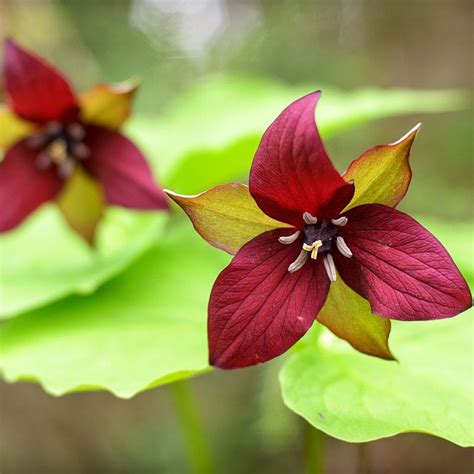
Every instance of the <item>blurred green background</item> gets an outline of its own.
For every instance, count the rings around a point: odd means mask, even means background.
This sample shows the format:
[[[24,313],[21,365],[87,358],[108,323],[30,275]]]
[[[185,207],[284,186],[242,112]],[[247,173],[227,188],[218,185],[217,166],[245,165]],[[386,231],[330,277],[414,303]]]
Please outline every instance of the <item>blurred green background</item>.
[[[328,85],[349,90],[361,87],[470,88],[472,83],[472,2],[441,0],[325,0],[132,0],[128,1],[97,0],[0,0],[0,36],[9,35],[49,58],[65,71],[80,91],[99,81],[119,81],[137,75],[143,79],[135,111],[153,117],[165,113],[176,97],[210,74],[225,73],[261,75],[292,84]],[[0,467],[2,473],[188,473],[184,436],[176,420],[168,387],[155,389],[124,402],[104,393],[75,394],[56,399],[44,394],[38,386],[29,384],[0,385]],[[303,472],[306,449],[305,422],[283,407],[276,378],[279,360],[265,366],[232,373],[214,372],[192,381],[218,466],[218,472],[234,474],[248,472],[271,473]],[[416,214],[452,221],[473,219],[472,99],[464,111],[423,116],[423,127],[415,145],[412,162],[414,175],[411,189],[401,208]],[[410,434],[362,445],[352,445],[327,438],[326,468],[329,473],[373,472],[378,473],[471,473],[473,452],[429,436]],[[383,120],[351,130],[327,142],[329,153],[341,170],[349,161],[374,144],[392,142],[419,121],[417,116]]]

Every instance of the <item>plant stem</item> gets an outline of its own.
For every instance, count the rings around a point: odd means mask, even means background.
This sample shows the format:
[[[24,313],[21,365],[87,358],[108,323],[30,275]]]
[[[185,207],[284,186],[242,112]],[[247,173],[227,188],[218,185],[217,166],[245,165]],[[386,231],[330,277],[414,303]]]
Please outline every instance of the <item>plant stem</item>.
[[[369,447],[369,443],[361,443],[357,445],[358,456],[357,465],[357,474],[370,474],[370,466]]]
[[[305,474],[323,474],[325,465],[325,434],[321,431],[316,429],[308,423],[306,423],[305,444],[306,455],[305,470]]]
[[[215,470],[213,459],[196,401],[190,383],[186,381],[180,381],[169,385],[169,389],[175,406],[176,415],[186,442],[189,462],[196,474],[213,474]]]

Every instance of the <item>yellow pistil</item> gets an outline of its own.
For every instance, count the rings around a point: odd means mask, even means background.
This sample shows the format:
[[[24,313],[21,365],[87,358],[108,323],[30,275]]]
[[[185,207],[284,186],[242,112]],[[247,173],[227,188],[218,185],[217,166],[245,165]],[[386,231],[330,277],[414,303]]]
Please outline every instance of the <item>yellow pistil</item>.
[[[304,243],[302,249],[306,251],[311,251],[311,258],[316,260],[318,255],[318,250],[323,244],[321,240],[317,240],[310,245]]]
[[[57,164],[61,164],[68,160],[67,146],[66,142],[62,139],[58,138],[51,143],[47,148],[47,152],[52,161]]]

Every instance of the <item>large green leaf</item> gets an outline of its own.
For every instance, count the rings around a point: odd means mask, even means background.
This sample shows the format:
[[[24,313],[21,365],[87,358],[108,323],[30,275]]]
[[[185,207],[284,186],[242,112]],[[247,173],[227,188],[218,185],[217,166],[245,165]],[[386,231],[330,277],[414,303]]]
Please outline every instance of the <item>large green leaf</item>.
[[[389,362],[357,353],[346,344],[325,332],[318,341],[313,340],[298,351],[289,359],[280,374],[281,389],[286,405],[319,429],[337,438],[351,442],[363,442],[410,431],[425,432],[447,439],[462,446],[474,445],[474,426],[472,398],[474,387],[472,352],[473,312],[469,312],[452,320],[424,323],[394,324],[391,345],[400,362]]]
[[[91,250],[84,241],[70,230],[55,206],[49,204],[33,215],[21,226],[13,232],[3,235],[0,240],[0,319],[5,319],[72,293],[88,294],[92,292],[102,283],[118,273],[134,259],[156,241],[162,230],[166,217],[164,213],[143,213],[127,211],[116,208],[107,210],[105,220],[101,223],[96,250]]]
[[[327,331],[319,332],[317,327],[304,338],[284,366],[280,374],[281,391],[286,405],[319,429],[335,437],[352,442],[362,442],[409,431],[426,432],[449,440],[462,446],[474,445],[474,418],[473,403],[474,383],[472,341],[474,311],[471,310],[455,318],[439,321],[412,323],[392,322],[391,348],[399,363],[385,361],[358,353]],[[472,233],[472,226],[465,224],[442,225],[433,221],[424,221],[428,228],[435,231],[454,256],[467,277],[473,278],[473,248],[469,244]]]
[[[140,258],[125,272],[92,295],[85,297],[73,296],[41,309],[8,320],[0,326],[0,368],[6,381],[30,380],[39,382],[47,392],[57,395],[79,390],[105,389],[120,397],[127,398],[146,388],[201,372],[207,369],[206,309],[211,286],[218,272],[228,262],[228,256],[206,244],[187,224],[170,233],[166,241]]]
[[[259,78],[218,76],[199,84],[177,101],[174,108],[160,120],[139,119],[130,123],[129,131],[138,139],[160,169],[167,187],[174,191],[189,194],[203,191],[212,186],[230,181],[238,177],[246,177],[257,146],[264,131],[282,110],[293,100],[315,89],[322,88],[323,96],[318,107],[318,125],[323,138],[328,138],[348,128],[380,118],[410,113],[428,113],[459,109],[466,102],[463,94],[458,91],[444,91],[397,89],[368,89],[352,91],[341,91],[318,83],[296,86],[291,86]]]

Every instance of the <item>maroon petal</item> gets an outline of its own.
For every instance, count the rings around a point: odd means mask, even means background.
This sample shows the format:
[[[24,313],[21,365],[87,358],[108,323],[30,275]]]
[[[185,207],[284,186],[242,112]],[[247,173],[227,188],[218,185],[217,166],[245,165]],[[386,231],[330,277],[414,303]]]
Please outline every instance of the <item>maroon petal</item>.
[[[97,126],[87,126],[84,142],[90,151],[90,157],[84,160],[84,168],[101,182],[108,203],[135,209],[166,209],[168,206],[163,192],[155,183],[149,166],[139,149],[129,140],[118,132]]]
[[[307,262],[300,270],[293,273],[288,273],[288,267],[296,258],[300,251],[299,245],[283,245],[278,242],[278,237],[292,232],[285,228],[266,232],[247,243],[236,255],[229,266],[223,270],[215,282],[210,298],[208,328],[210,363],[215,366],[227,369],[245,367],[264,362],[285,352],[309,330],[328,294],[329,282],[321,260]]]
[[[315,118],[315,108],[321,94],[318,90],[299,99],[286,108],[266,131],[257,150],[250,173],[250,192],[261,209],[272,218],[298,227],[302,227],[302,213],[307,212],[319,218],[331,218],[338,214],[350,201],[354,193],[353,185],[344,181],[332,164],[325,150],[317,129]]]
[[[34,54],[29,52],[17,45],[14,41],[7,39],[5,45],[4,79],[7,96],[13,110],[24,119],[40,122],[69,120],[74,118],[78,111],[78,105],[74,94],[68,82],[62,74],[43,59]]]
[[[4,158],[0,163],[0,200],[2,208],[0,214],[0,232],[4,232],[12,229],[21,223],[28,215],[45,202],[54,198],[62,186],[62,181],[58,176],[55,169],[41,170],[36,166],[37,153],[26,146],[25,141],[21,141],[14,145],[6,154]]]
[[[346,283],[359,294],[369,300],[373,312],[385,317],[400,320],[426,320],[452,317],[470,307],[472,302],[468,286],[449,255],[440,242],[427,230],[408,215],[387,206],[376,204],[366,204],[354,208],[347,212],[348,224],[340,229],[344,239],[353,254],[352,258],[343,257],[336,251],[334,255],[338,271]]]

